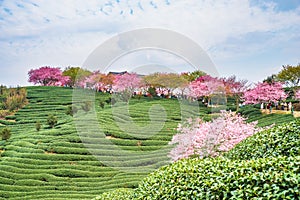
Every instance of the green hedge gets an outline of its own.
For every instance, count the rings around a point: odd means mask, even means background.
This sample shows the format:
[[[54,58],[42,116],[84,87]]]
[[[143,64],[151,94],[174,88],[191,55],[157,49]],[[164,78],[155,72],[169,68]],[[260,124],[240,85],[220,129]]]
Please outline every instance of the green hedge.
[[[134,192],[133,198],[130,197],[126,199],[147,199],[151,200],[160,199],[297,199],[300,195],[300,191],[299,187],[300,181],[300,156],[295,157],[284,157],[261,159],[246,161],[235,161],[221,157],[212,159],[185,159],[164,167],[154,172],[140,183],[138,188]]]
[[[268,157],[285,156],[300,156],[300,120],[296,120],[289,123],[278,125],[270,129],[257,133],[238,144],[231,150],[225,156],[232,159],[252,159]]]
[[[91,199],[94,200],[111,200],[116,199],[120,200],[125,199],[131,199],[133,194],[133,190],[132,189],[124,188],[119,188],[121,189],[117,189],[113,191],[104,193],[102,195],[95,197],[97,198]]]

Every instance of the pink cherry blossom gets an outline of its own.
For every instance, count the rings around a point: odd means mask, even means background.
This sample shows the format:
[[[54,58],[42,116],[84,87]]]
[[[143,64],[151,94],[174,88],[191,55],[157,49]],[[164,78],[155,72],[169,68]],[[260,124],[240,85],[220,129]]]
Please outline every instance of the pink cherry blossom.
[[[115,78],[113,86],[113,90],[116,92],[121,92],[128,91],[132,92],[140,87],[141,87],[141,78],[135,73],[126,73],[122,75],[117,75]]]
[[[37,69],[32,69],[28,72],[29,78],[29,80],[28,81],[33,83],[35,84],[39,84],[45,86],[63,86],[69,83],[69,77],[67,76],[63,76],[61,71],[60,68],[56,68],[47,66],[44,67],[41,67]]]
[[[298,90],[297,92],[296,90],[295,98],[299,100],[300,100],[300,90]]]
[[[199,77],[197,80],[191,82],[189,86],[190,92],[189,96],[196,98],[204,97],[208,97],[215,94],[220,93],[224,93],[225,90],[223,82],[220,79],[212,77],[208,75],[207,75]]]
[[[173,161],[189,157],[193,155],[196,155],[202,158],[205,157],[212,156],[212,157],[220,155],[221,152],[225,152],[233,148],[238,143],[262,129],[256,127],[257,122],[246,123],[244,118],[231,112],[222,111],[220,117],[214,119],[210,122],[203,122],[201,119],[197,118],[194,120],[189,119],[185,124],[179,124],[177,130],[179,133],[173,136],[173,138],[170,144],[176,144],[175,148],[172,149],[169,155]]]
[[[272,83],[270,84],[266,82],[262,83],[260,83],[256,84],[255,88],[249,90],[244,93],[244,96],[245,104],[254,104],[264,102],[272,102],[286,99],[288,97],[287,96],[284,91],[281,83],[277,82]]]

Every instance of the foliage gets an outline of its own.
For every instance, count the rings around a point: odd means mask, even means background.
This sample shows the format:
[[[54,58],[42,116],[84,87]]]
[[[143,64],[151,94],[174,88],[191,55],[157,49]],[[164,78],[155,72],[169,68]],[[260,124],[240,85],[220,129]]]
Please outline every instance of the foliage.
[[[122,189],[117,189],[110,192],[106,192],[101,195],[95,198],[91,200],[118,200],[132,200],[133,196],[133,192],[134,190],[126,188],[120,188]]]
[[[246,160],[251,159],[271,157],[284,156],[300,156],[300,120],[296,121],[293,121],[289,123],[281,124],[264,131],[257,133],[238,144],[231,150],[227,153],[226,157],[233,159],[242,159]]]
[[[150,87],[148,88],[148,92],[152,97],[156,97],[157,95],[156,88],[154,87]]]
[[[299,197],[300,171],[299,165],[300,157],[289,157],[267,158],[254,160],[238,161],[223,158],[203,159],[184,159],[162,168],[156,171],[143,180],[135,191],[132,199],[147,199],[151,200],[160,199],[295,199]]]
[[[255,106],[250,105],[246,105],[239,109],[238,113],[246,118],[250,118],[254,116],[262,116],[262,114],[260,110],[260,109],[253,107]]]
[[[295,96],[296,99],[300,100],[300,90],[297,90]]]
[[[90,70],[79,68],[81,67],[67,67],[62,73],[63,76],[67,76],[69,77],[69,81],[68,83],[71,87],[76,86],[80,83],[79,82],[83,80],[87,77],[93,73],[89,71]]]
[[[190,91],[189,96],[193,97],[194,98],[198,98],[206,97],[211,98],[211,97],[224,94],[225,96],[225,87],[223,81],[217,78],[213,77],[209,76],[211,75],[205,75],[207,76],[202,76],[196,80],[190,83],[189,86]]]
[[[90,101],[86,101],[82,104],[84,105],[81,105],[82,111],[83,109],[86,113],[90,111],[92,107],[92,102]]]
[[[40,131],[42,125],[41,125],[40,121],[36,121],[35,127],[37,131]]]
[[[69,81],[69,77],[65,76],[63,76],[62,71],[58,68],[46,66],[36,69],[32,69],[28,72],[29,78],[29,80],[28,81],[33,83],[35,84],[39,84],[45,86],[62,86],[67,85]]]
[[[47,123],[51,128],[55,128],[54,127],[57,123],[58,122],[57,118],[58,117],[52,114],[50,114],[47,119]]]
[[[105,92],[111,90],[115,79],[115,75],[111,74],[105,74],[99,72],[99,71],[95,71],[79,83],[80,86],[84,88],[89,88],[94,89],[98,91],[102,91]]]
[[[262,81],[265,82],[269,84],[271,84],[277,81],[278,81],[277,78],[278,77],[274,74],[271,75],[267,77],[267,78]]]
[[[170,152],[170,156],[174,161],[192,156],[196,156],[201,158],[205,157],[218,156],[221,152],[225,152],[231,149],[237,144],[246,138],[252,135],[261,129],[255,127],[257,122],[246,123],[244,118],[238,115],[234,115],[233,113],[229,112],[223,111],[218,118],[214,119],[210,122],[204,122],[198,118],[194,121],[190,119],[186,124],[179,124],[178,129],[179,134],[175,135],[172,140],[170,144],[179,144]]]
[[[2,140],[8,140],[11,136],[11,129],[10,128],[6,126],[7,127],[5,127],[1,130],[0,134],[2,138]]]
[[[241,98],[244,94],[245,90],[246,91],[248,87],[247,83],[249,82],[246,80],[237,80],[236,76],[230,76],[230,77],[222,79],[225,87],[225,89],[227,96],[232,96],[235,100],[236,105],[236,109],[234,110],[238,110],[239,108],[239,104],[241,100]]]
[[[134,73],[130,74],[128,73],[124,73],[126,74],[120,75],[115,77],[113,88],[114,91],[118,93],[125,102],[128,102],[134,91],[134,90],[138,89],[141,85],[142,84],[141,79],[138,75]]]
[[[0,93],[0,102],[2,109],[12,111],[16,110],[23,107],[27,102],[27,92],[25,88],[18,87],[16,88],[10,88],[2,87]]]
[[[78,112],[78,108],[77,107],[73,105],[70,105],[67,107],[66,114],[72,116]]]
[[[280,72],[277,75],[278,80],[281,81],[285,82],[288,85],[293,86],[291,87],[299,85],[300,81],[300,64],[299,64],[296,66],[286,65],[282,66],[282,68]]]
[[[12,112],[8,110],[0,110],[0,118],[4,118],[9,115],[13,113]]]
[[[244,97],[246,105],[247,104],[254,104],[264,102],[264,103],[269,102],[273,102],[282,100],[286,99],[287,96],[283,90],[282,84],[278,82],[277,82],[270,84],[266,82],[264,83],[260,83],[256,84],[255,88],[249,90],[244,93]]]
[[[105,105],[106,104],[102,101],[100,101],[99,104],[99,106],[103,109]]]
[[[187,80],[189,82],[195,81],[197,79],[202,76],[208,75],[206,73],[199,70],[197,70],[195,71],[186,73],[182,73],[181,76]]]
[[[106,100],[104,101],[108,104],[114,105],[116,102],[117,101],[113,98],[110,97]]]

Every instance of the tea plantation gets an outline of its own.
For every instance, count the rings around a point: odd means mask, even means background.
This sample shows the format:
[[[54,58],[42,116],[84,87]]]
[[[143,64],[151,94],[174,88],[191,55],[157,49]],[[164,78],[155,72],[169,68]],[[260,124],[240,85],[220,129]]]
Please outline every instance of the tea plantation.
[[[299,151],[298,147],[299,136],[292,135],[285,137],[290,139],[295,138],[294,146],[288,155],[276,150],[281,143],[273,143],[274,153],[268,148],[268,154],[258,153],[251,155],[243,156],[244,161],[235,162],[230,160],[237,160],[240,155],[233,150],[225,158],[198,160],[184,160],[169,166],[167,155],[169,148],[167,144],[175,133],[175,129],[182,119],[194,115],[202,116],[206,121],[211,118],[210,111],[205,107],[187,103],[183,106],[175,99],[169,99],[133,98],[128,105],[116,105],[113,110],[111,104],[105,104],[103,109],[100,105],[109,99],[110,95],[97,93],[96,100],[89,111],[82,110],[85,102],[75,98],[75,104],[79,110],[74,116],[67,115],[66,111],[74,99],[72,99],[73,90],[69,88],[49,87],[27,87],[29,104],[12,116],[8,116],[5,120],[0,120],[0,126],[7,126],[11,128],[12,137],[5,141],[0,141],[0,199],[91,199],[102,193],[118,189],[114,192],[105,194],[97,199],[123,199],[128,198],[153,199],[158,198],[158,194],[170,195],[175,199],[204,190],[203,194],[215,194],[223,198],[225,194],[213,193],[224,188],[229,192],[236,191],[232,195],[239,197],[249,197],[240,195],[239,184],[251,186],[255,177],[243,179],[241,175],[247,170],[251,172],[259,170],[267,177],[270,171],[274,171],[275,177],[277,171],[284,170],[288,173],[279,176],[278,180],[282,180],[284,175],[299,182],[299,177],[293,177],[293,173],[299,173]],[[149,109],[154,105],[158,105],[163,107],[166,114],[166,118],[159,132],[150,137],[146,137],[120,128],[119,123],[127,120],[126,113],[122,111],[122,106],[128,106],[131,120],[140,127],[147,126],[150,120]],[[266,115],[256,112],[256,115],[249,116],[249,121],[258,120],[260,127],[274,123],[279,124],[295,119],[290,115]],[[57,117],[58,123],[52,128],[47,124],[47,117],[52,114]],[[197,174],[209,172],[214,179],[210,180],[208,175],[188,177],[183,173],[191,171]],[[238,151],[250,145],[255,146],[254,140],[249,139],[237,147]],[[35,127],[38,120],[42,126],[38,132]],[[249,157],[254,156],[258,161],[246,161]],[[268,166],[273,166],[272,170],[265,170],[265,161]],[[206,187],[197,188],[197,183],[203,183]],[[160,169],[146,178],[147,174],[159,168]],[[96,118],[98,128],[91,125]],[[232,179],[225,179],[223,175],[232,175]],[[281,132],[289,132],[288,128],[281,128]],[[234,184],[234,178],[242,181]],[[294,125],[295,130],[299,130],[299,125]],[[286,141],[275,137],[275,141]],[[275,158],[264,158],[274,154]],[[262,138],[255,135],[255,141]],[[137,188],[134,195],[131,188]],[[187,180],[191,180],[189,185],[185,184]],[[284,148],[290,148],[286,142]],[[219,183],[212,189],[213,183]],[[293,184],[285,186],[297,190],[292,188]],[[269,130],[265,135],[272,134]],[[285,163],[292,163],[287,167]],[[227,186],[228,180],[231,185]],[[84,96],[85,91],[81,91]],[[245,110],[243,114],[247,114]],[[258,143],[262,145],[266,143]]]

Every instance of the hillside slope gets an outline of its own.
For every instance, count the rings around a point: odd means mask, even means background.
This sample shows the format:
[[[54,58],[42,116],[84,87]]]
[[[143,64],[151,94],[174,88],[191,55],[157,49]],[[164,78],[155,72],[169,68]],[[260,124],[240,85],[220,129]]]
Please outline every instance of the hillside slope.
[[[24,108],[18,111],[14,117],[9,118],[14,120],[0,122],[10,126],[12,130],[12,137],[6,142],[2,141],[0,145],[1,152],[0,163],[0,198],[25,199],[90,199],[105,191],[121,187],[135,187],[142,177],[167,162],[167,151],[160,155],[156,153],[151,155],[151,151],[165,146],[175,132],[174,129],[180,120],[180,109],[177,101],[169,100],[148,101],[144,100],[133,100],[130,104],[130,112],[138,124],[148,124],[148,108],[155,102],[163,105],[167,113],[167,119],[161,131],[150,139],[141,140],[130,136],[125,132],[117,128],[109,105],[105,105],[103,110],[98,103],[107,99],[109,95],[98,95],[95,105],[99,122],[106,135],[102,140],[111,141],[122,150],[126,152],[141,152],[140,157],[130,157],[127,163],[118,160],[117,166],[123,165],[129,168],[133,166],[132,170],[118,170],[109,166],[117,152],[111,151],[107,148],[97,144],[96,136],[89,144],[82,144],[82,139],[87,142],[87,138],[78,134],[72,117],[64,113],[72,101],[72,89],[68,88],[42,87],[28,87],[29,104]],[[52,129],[45,124],[49,113],[58,116],[58,124]],[[35,124],[39,120],[42,124],[41,131],[36,131]],[[145,165],[146,170],[134,171],[136,165],[140,166]],[[101,157],[96,157],[90,153],[100,152]],[[117,117],[123,118],[122,112]],[[81,109],[80,113],[85,114]],[[87,130],[89,125],[86,123]],[[148,151],[148,154],[142,153]]]

